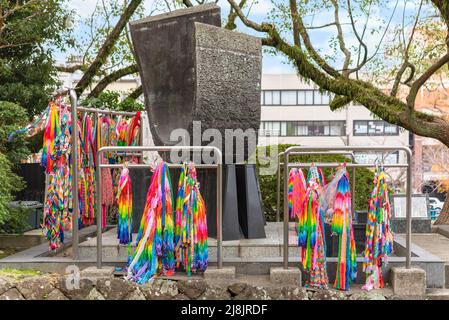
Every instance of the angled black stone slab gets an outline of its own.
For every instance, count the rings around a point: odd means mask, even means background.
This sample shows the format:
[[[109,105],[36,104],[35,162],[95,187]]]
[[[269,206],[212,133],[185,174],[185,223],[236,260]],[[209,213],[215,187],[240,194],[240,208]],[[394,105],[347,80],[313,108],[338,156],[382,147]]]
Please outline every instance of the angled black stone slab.
[[[257,183],[256,171],[254,165],[237,165],[238,198],[239,216],[239,221],[245,238],[250,239],[258,239],[266,237],[265,230],[265,219],[261,204],[259,191]]]
[[[237,181],[236,166],[232,164],[230,165],[224,165],[224,171],[223,204],[223,241],[235,240],[239,240],[243,235],[239,222],[238,194]],[[213,234],[210,231],[209,234]],[[214,231],[214,237],[216,234]]]
[[[151,181],[152,173],[149,169],[143,168],[129,168],[131,181],[132,199],[133,203],[132,208],[132,232],[137,233],[139,228],[145,205],[147,192]],[[132,240],[135,241],[135,239]]]
[[[196,79],[195,45],[195,35],[194,22],[201,22],[219,27],[221,25],[220,8],[215,5],[203,5],[159,15],[136,21],[130,23],[130,29],[135,50],[145,98],[145,103],[150,121],[150,126],[155,145],[172,145],[176,143],[170,140],[170,133],[175,129],[179,128],[188,129],[194,120]]]

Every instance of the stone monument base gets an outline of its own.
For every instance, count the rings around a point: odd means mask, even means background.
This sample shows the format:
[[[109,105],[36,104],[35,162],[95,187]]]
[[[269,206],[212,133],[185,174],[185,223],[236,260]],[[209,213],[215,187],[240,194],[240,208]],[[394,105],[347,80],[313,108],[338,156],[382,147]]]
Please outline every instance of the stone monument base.
[[[415,267],[408,269],[401,267],[392,267],[390,273],[390,282],[393,289],[395,295],[406,296],[424,296],[426,293],[426,273],[423,269]]]

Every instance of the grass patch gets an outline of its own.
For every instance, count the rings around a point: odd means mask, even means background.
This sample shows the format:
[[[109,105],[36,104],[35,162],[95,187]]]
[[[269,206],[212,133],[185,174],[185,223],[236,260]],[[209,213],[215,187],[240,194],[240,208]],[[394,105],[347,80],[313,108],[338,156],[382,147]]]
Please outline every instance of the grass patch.
[[[5,268],[4,269],[0,269],[0,276],[4,276],[9,277],[16,279],[21,279],[27,277],[33,276],[37,276],[42,274],[39,270],[25,269],[21,270],[17,269]]]

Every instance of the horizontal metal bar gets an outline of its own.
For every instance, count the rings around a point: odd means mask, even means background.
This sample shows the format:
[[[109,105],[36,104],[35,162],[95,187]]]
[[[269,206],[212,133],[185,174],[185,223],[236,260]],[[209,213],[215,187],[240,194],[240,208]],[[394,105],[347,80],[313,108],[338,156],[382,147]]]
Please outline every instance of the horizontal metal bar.
[[[195,168],[210,169],[215,169],[219,166],[216,164],[197,164],[196,163]],[[154,165],[146,164],[127,164],[128,169],[129,168],[150,168],[154,167]],[[117,169],[123,168],[123,164],[100,164],[100,168],[107,168],[112,169],[119,168]],[[184,165],[180,164],[168,164],[166,165],[170,168],[180,168]]]
[[[126,116],[135,116],[136,114],[136,112],[128,112],[120,111],[108,110],[91,108],[81,107],[77,107],[78,112],[79,111],[96,113],[103,114],[119,115]]]
[[[216,153],[216,158],[217,164],[222,164],[223,159],[222,158],[222,152],[217,147],[211,146],[106,146],[102,147],[98,150],[100,153],[107,152],[117,152],[124,151],[122,152],[145,151],[155,151],[162,152],[177,151],[181,151],[185,150],[194,152],[197,151],[207,151],[211,152],[212,151]]]
[[[368,146],[370,147],[364,146],[326,146],[328,147],[322,146],[318,147],[304,146],[292,146],[287,149],[283,154],[290,153],[298,151],[328,151],[330,150],[335,151],[339,150],[350,151],[403,151],[408,152],[409,148],[405,146]]]
[[[308,168],[315,164],[316,167],[327,168],[334,168],[339,167],[343,164],[339,163],[289,163],[288,166],[290,168]],[[374,168],[377,166],[374,164],[370,164],[350,163],[346,163],[346,167],[349,168]],[[409,164],[385,164],[381,166],[385,167],[383,168],[407,168]]]

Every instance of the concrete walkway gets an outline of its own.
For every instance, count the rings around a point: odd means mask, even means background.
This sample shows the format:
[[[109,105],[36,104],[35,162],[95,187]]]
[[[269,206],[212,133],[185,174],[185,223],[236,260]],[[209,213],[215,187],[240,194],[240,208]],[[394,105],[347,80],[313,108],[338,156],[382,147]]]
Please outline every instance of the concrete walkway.
[[[412,242],[422,248],[437,256],[441,259],[447,263],[449,263],[449,238],[446,237],[438,233],[433,233],[429,234],[412,234]]]

